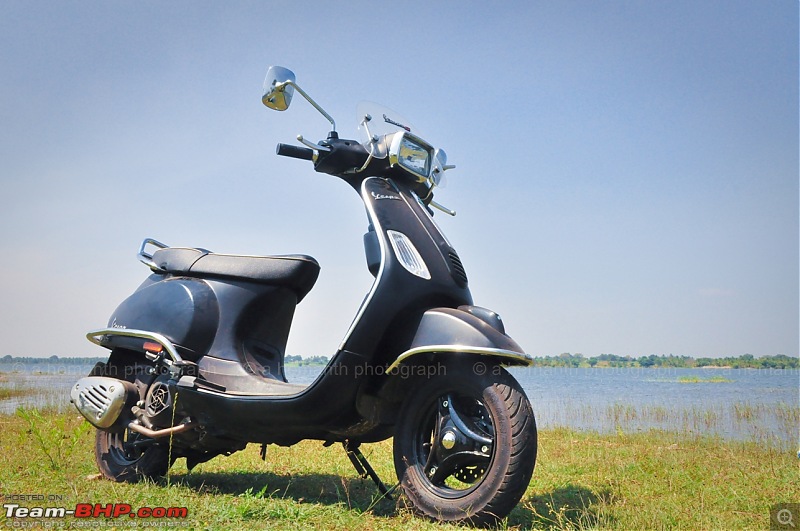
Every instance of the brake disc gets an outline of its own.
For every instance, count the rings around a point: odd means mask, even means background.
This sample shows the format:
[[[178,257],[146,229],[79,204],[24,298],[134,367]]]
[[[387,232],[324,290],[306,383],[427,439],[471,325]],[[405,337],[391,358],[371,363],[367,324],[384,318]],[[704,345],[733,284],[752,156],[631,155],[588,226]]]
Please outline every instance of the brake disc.
[[[452,476],[464,483],[472,484],[480,479],[486,471],[486,466],[477,465],[475,466],[471,466],[461,467],[455,470]]]

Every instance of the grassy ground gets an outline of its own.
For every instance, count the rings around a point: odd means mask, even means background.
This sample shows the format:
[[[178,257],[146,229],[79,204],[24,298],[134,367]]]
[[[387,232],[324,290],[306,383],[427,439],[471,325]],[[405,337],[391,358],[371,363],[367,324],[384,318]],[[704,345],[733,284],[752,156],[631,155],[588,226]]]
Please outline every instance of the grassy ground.
[[[257,445],[229,457],[219,457],[188,472],[182,461],[175,465],[166,481],[130,486],[97,479],[92,454],[94,431],[74,413],[40,413],[36,410],[28,410],[0,417],[0,494],[34,494],[64,496],[60,502],[17,502],[24,506],[73,506],[78,503],[128,503],[134,507],[189,507],[189,518],[174,523],[193,529],[449,529],[454,528],[417,519],[391,502],[377,500],[374,484],[358,478],[340,446],[323,448],[321,443],[308,441],[289,448],[269,446],[266,464],[259,459]],[[768,508],[776,503],[800,501],[797,451],[662,432],[602,435],[558,429],[540,431],[539,457],[532,481],[523,499],[504,524],[509,529],[765,529],[769,528]],[[365,446],[364,452],[387,483],[394,480],[390,442]],[[123,529],[133,522],[120,519],[107,524]],[[0,516],[0,526],[12,523]]]

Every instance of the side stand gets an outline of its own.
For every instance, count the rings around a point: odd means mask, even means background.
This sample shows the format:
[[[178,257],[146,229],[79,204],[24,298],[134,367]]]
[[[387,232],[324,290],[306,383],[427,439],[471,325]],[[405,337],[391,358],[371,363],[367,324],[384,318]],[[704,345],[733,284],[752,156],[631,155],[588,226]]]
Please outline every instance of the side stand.
[[[362,479],[371,478],[385,499],[392,500],[391,494],[397,487],[399,483],[391,488],[387,488],[381,480],[366,458],[360,450],[360,444],[358,443],[351,445],[349,441],[344,441],[343,445],[348,457],[359,475]]]

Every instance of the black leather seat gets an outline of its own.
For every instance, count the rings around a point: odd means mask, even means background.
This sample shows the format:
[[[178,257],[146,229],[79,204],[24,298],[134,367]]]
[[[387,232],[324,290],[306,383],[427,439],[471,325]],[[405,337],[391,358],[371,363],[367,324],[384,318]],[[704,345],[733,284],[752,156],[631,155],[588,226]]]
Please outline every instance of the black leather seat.
[[[244,280],[264,284],[288,287],[296,293],[299,302],[311,289],[318,278],[320,266],[314,258],[304,255],[258,256],[248,256],[221,254],[215,254],[203,249],[193,248],[165,248],[154,251],[152,259],[155,264],[164,271],[175,274],[198,277],[217,277]]]

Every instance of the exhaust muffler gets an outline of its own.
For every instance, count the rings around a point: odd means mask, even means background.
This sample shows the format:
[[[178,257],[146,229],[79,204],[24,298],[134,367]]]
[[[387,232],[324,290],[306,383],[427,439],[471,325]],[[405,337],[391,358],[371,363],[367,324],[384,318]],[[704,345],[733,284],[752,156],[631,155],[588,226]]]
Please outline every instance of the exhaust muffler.
[[[126,404],[134,405],[139,397],[137,388],[129,382],[107,377],[89,376],[80,379],[72,388],[70,394],[71,401],[82,415],[93,425],[100,429],[106,429],[112,426],[118,419]]]

